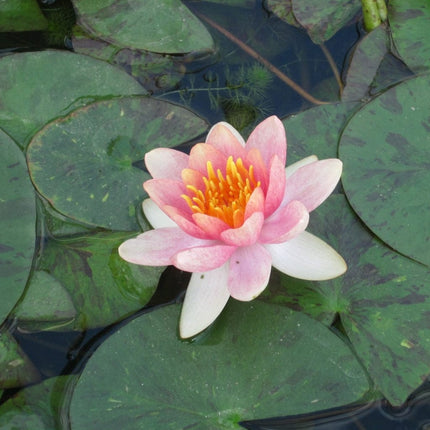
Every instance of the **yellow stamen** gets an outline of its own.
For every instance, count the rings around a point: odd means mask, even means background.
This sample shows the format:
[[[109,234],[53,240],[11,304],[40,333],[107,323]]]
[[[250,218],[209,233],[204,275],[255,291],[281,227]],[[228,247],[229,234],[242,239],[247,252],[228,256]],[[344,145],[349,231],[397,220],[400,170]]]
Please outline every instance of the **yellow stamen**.
[[[216,173],[211,162],[207,161],[207,176],[202,178],[204,183],[205,189],[201,190],[192,185],[185,185],[189,193],[182,196],[194,213],[201,213],[216,217],[220,219],[235,229],[243,224],[246,206],[253,191],[262,184],[255,179],[253,166],[245,167],[241,158],[238,158],[235,163],[231,155],[227,161],[224,175],[219,168]]]

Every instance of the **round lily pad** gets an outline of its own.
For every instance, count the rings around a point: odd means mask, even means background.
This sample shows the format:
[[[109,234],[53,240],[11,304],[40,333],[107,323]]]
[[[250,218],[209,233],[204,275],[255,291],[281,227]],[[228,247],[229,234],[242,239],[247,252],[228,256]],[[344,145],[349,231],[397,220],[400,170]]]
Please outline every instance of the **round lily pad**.
[[[390,0],[388,9],[389,15],[390,28],[395,46],[402,58],[409,67],[416,72],[421,71],[430,67],[430,39],[429,35],[430,21],[430,5],[428,0]]]
[[[35,244],[35,229],[36,217],[35,194],[28,173],[24,155],[12,139],[0,130],[0,293],[1,297],[0,304],[0,324],[4,320],[23,292],[31,269]]]
[[[306,316],[278,306],[255,302],[247,303],[231,301],[212,329],[192,343],[179,340],[176,331],[180,309],[178,305],[167,306],[137,318],[106,340],[91,357],[75,388],[70,407],[71,429],[117,429],[120,422],[123,429],[188,429],[195,428],[200,430],[241,428],[238,423],[242,420],[308,412],[358,400],[369,389],[366,377],[347,345],[329,329]]]
[[[103,61],[66,51],[47,50],[39,52],[31,52],[11,54],[0,59],[0,126],[18,142],[22,147],[26,146],[31,137],[38,129],[49,121],[61,115],[65,115],[74,109],[94,101],[101,97],[120,95],[145,94],[146,90],[124,71]]]
[[[430,100],[427,93],[430,83],[429,74],[408,81],[392,88],[363,107],[351,120],[346,127],[340,141],[339,154],[344,163],[342,180],[347,196],[355,211],[371,230],[394,249],[430,266],[430,202],[429,195],[430,173]]]
[[[120,46],[162,53],[184,53],[201,50],[212,49],[213,41],[205,27],[180,0],[147,0],[143,2],[139,0],[96,0],[90,2],[86,0],[73,0],[79,23],[89,32],[102,39]]]
[[[36,135],[28,147],[27,156],[31,177],[38,191],[61,213],[80,222],[115,230],[139,230],[135,214],[136,209],[145,197],[142,184],[150,176],[140,168],[136,167],[135,163],[143,165],[142,161],[146,152],[156,147],[173,147],[199,136],[207,129],[207,123],[190,111],[167,102],[143,97],[125,97],[125,98],[101,101],[80,109],[49,124]]]

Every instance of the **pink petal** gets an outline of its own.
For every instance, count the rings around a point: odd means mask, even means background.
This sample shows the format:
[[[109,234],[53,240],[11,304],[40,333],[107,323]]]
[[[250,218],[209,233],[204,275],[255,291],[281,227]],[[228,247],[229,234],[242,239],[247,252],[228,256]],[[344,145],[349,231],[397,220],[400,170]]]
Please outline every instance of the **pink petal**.
[[[161,208],[181,229],[188,234],[194,237],[202,239],[212,239],[206,232],[196,225],[190,213],[182,211],[175,207],[166,205]]]
[[[225,306],[230,296],[230,294],[227,286],[228,282],[228,262],[222,266],[209,272],[201,273],[193,273],[190,280],[185,296],[179,323],[179,330],[181,338],[188,338],[196,335],[208,327],[219,315]]]
[[[285,170],[285,166],[276,155],[272,159],[270,167],[268,188],[267,189],[265,199],[265,208],[264,213],[266,217],[270,216],[280,205],[283,199],[285,190],[286,183]]]
[[[339,180],[342,172],[342,162],[337,159],[327,159],[307,164],[294,172],[287,180],[285,188],[285,192],[282,204],[284,206],[293,200],[299,200],[305,205],[309,212],[313,210],[321,204],[332,192]]]
[[[149,172],[154,179],[172,179],[181,180],[181,172],[188,164],[189,156],[182,152],[167,148],[157,148],[150,151],[145,155],[145,164]]]
[[[260,152],[257,148],[251,148],[248,152],[246,158],[246,162],[245,164],[248,169],[251,164],[253,166],[254,174],[255,179],[260,182],[262,188],[265,193],[267,189],[268,179],[268,165],[265,164]]]
[[[241,246],[248,246],[254,244],[257,240],[259,236],[264,220],[264,215],[260,212],[255,212],[246,220],[241,227],[237,228],[231,228],[225,231],[220,234],[221,239],[228,245]]]
[[[260,150],[263,159],[266,165],[268,165],[274,155],[277,155],[284,166],[286,161],[287,143],[284,125],[282,123],[279,118],[275,116],[271,116],[257,125],[249,137],[246,144],[246,149],[255,148]]]
[[[210,161],[211,162],[215,172],[219,169],[224,173],[226,169],[227,159],[223,152],[220,151],[211,145],[204,143],[197,144],[191,149],[188,167],[195,170],[199,171],[202,175],[207,176],[207,162]]]
[[[347,268],[345,261],[336,251],[323,241],[317,237],[305,231],[287,242],[276,244],[267,244],[265,246],[272,256],[272,264],[276,268],[287,275],[301,279],[310,280],[325,280],[334,278],[343,274]]]
[[[291,239],[304,231],[308,225],[309,219],[309,214],[305,206],[300,201],[292,201],[285,207],[280,208],[270,217],[266,219],[262,228],[259,240],[260,243],[281,243]]]
[[[231,296],[238,300],[245,301],[251,300],[258,296],[266,287],[268,283],[271,271],[271,255],[263,246],[257,243],[251,246],[238,248],[231,257],[230,262],[230,269],[228,283]]]
[[[261,212],[261,214],[264,210],[264,207],[265,199],[263,191],[261,187],[256,187],[258,188],[255,188],[250,197],[246,205],[244,217],[246,221],[250,216],[256,212]]]
[[[142,202],[142,209],[145,216],[153,228],[173,227],[177,227],[177,224],[160,209],[149,197]]]
[[[208,134],[206,141],[207,144],[211,145],[223,153],[226,157],[233,156],[235,162],[239,156],[243,160],[246,155],[246,150],[244,149],[245,143],[241,135],[229,124],[225,122],[219,122],[212,127]]]
[[[215,239],[220,239],[220,234],[224,231],[230,228],[230,226],[220,219],[206,214],[194,213],[192,217],[196,225],[204,231],[210,238]]]
[[[196,188],[201,190],[205,190],[205,185],[203,180],[203,176],[207,176],[206,174],[204,175],[200,172],[196,170],[188,168],[186,168],[182,170],[181,175],[184,185],[190,185],[196,187]]]
[[[285,168],[286,177],[288,178],[297,170],[305,165],[318,161],[318,159],[316,155],[312,155],[307,157],[306,157],[290,165]]]
[[[177,207],[180,211],[191,213],[191,209],[181,195],[188,193],[182,181],[178,181],[170,179],[153,179],[145,182],[143,186],[145,190],[153,201],[161,208],[166,205]]]
[[[214,245],[198,247],[195,247],[183,250],[177,253],[173,258],[173,265],[182,270],[190,272],[206,272],[217,268],[224,264],[230,257],[236,248],[237,247],[218,244],[220,245]]]
[[[180,229],[176,227],[170,228],[162,228],[148,231],[132,239],[130,239],[121,244],[118,250],[121,257],[128,262],[141,265],[158,266],[171,265],[173,261],[173,256],[182,250],[193,246],[208,245],[212,241],[206,241],[194,238],[188,235]]]

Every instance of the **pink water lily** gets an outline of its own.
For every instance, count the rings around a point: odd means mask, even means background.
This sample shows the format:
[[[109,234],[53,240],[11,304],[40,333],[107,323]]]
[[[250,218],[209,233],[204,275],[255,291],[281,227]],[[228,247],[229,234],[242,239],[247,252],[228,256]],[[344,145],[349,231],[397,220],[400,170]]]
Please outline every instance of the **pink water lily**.
[[[308,280],[324,280],[336,277],[345,272],[347,266],[341,256],[323,241],[306,231],[310,212],[322,203],[331,193],[338,182],[342,171],[342,162],[337,159],[318,160],[314,155],[285,168],[287,144],[284,126],[277,117],[273,116],[258,124],[246,142],[229,123],[221,122],[212,127],[205,142],[196,144],[188,155],[172,149],[158,148],[146,154],[145,163],[153,179],[146,181],[144,187],[150,197],[143,202],[143,211],[154,229],[124,242],[119,249],[120,256],[131,263],[154,266],[173,265],[182,270],[192,272],[182,308],[179,326],[181,337],[186,338],[196,335],[210,325],[222,311],[230,296],[240,301],[249,301],[258,296],[267,286],[272,266],[291,276]]]

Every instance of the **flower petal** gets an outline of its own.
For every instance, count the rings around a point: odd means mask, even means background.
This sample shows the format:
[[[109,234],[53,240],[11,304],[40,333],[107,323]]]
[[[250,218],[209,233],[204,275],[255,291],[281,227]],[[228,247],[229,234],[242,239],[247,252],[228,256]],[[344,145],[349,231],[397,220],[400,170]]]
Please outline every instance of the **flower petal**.
[[[246,150],[244,149],[245,143],[244,139],[236,129],[226,122],[219,122],[212,127],[207,136],[206,141],[207,144],[211,145],[223,153],[226,157],[233,156],[235,162],[239,156],[243,160],[246,155]]]
[[[246,220],[241,227],[235,228],[231,228],[222,232],[220,235],[221,240],[223,240],[226,244],[236,246],[247,246],[251,245],[256,242],[259,236],[262,226],[264,222],[264,215],[260,212],[255,212]]]
[[[262,228],[259,240],[260,243],[281,243],[291,239],[304,231],[308,225],[309,219],[309,214],[305,206],[300,201],[292,201],[285,207],[280,208],[270,217],[266,219]]]
[[[181,338],[188,338],[196,335],[208,327],[219,315],[225,306],[229,298],[230,294],[227,287],[228,277],[228,262],[221,267],[205,273],[193,273],[190,280],[185,296],[179,323],[179,330]]]
[[[188,164],[189,156],[182,152],[167,148],[157,148],[148,152],[145,156],[145,164],[149,172],[154,179],[172,179],[181,180],[181,173],[182,169],[186,168]]]
[[[190,152],[188,168],[196,170],[206,177],[208,176],[207,168],[207,164],[209,160],[211,162],[215,172],[219,169],[224,173],[225,173],[227,161],[227,156],[222,152],[217,149],[213,146],[205,143],[201,143],[194,145]]]
[[[323,241],[310,233],[306,231],[286,242],[278,244],[271,244],[265,245],[272,257],[272,265],[279,270],[287,275],[301,279],[310,280],[325,280],[334,278],[343,274],[347,268],[345,261],[336,251]]]
[[[271,271],[271,254],[261,245],[257,243],[251,246],[238,248],[233,254],[230,260],[230,266],[228,282],[229,289],[231,296],[238,300],[247,301],[251,300],[258,296],[266,287],[268,283]]]
[[[160,228],[155,230],[151,230],[139,235],[135,238],[127,240],[121,244],[118,250],[121,257],[128,262],[141,265],[158,266],[171,265],[173,260],[172,257],[180,251],[193,246],[209,245],[212,242],[206,241],[191,237],[179,228],[174,227],[172,228]]]
[[[215,239],[220,239],[220,234],[224,231],[230,228],[230,226],[222,220],[212,216],[204,214],[196,213],[192,215],[192,217],[197,226],[203,230],[210,238]]]
[[[237,247],[219,244],[220,245],[213,245],[189,248],[179,252],[174,256],[172,264],[181,270],[192,272],[206,272],[217,268],[224,264],[230,257],[236,248]]]
[[[190,213],[182,211],[175,207],[166,205],[161,208],[175,223],[178,226],[186,233],[196,238],[205,239],[212,239],[205,231],[203,231],[200,227],[196,225]]]
[[[265,164],[260,152],[257,148],[251,148],[248,152],[246,158],[246,164],[247,169],[251,165],[253,166],[254,174],[255,179],[260,182],[262,188],[265,193],[267,189],[268,179],[268,165]]]
[[[285,166],[287,149],[287,143],[285,129],[283,124],[277,116],[271,116],[258,124],[249,137],[246,143],[246,149],[255,148],[260,150],[263,159],[266,165],[269,165],[273,155],[277,155],[284,167]]]
[[[244,217],[246,221],[250,216],[256,212],[263,212],[264,210],[264,205],[265,199],[263,191],[260,187],[256,187],[258,188],[255,188],[250,197],[246,205]]]
[[[311,155],[296,162],[290,165],[285,168],[286,177],[288,178],[290,176],[297,170],[301,167],[308,164],[309,164],[319,160],[318,159],[316,155]]]
[[[265,207],[264,211],[265,217],[269,217],[280,205],[283,200],[285,191],[286,183],[285,170],[285,166],[275,154],[271,162],[269,174],[269,181],[265,199]]]
[[[186,189],[182,181],[178,181],[170,179],[149,179],[143,185],[145,190],[153,201],[161,208],[166,205],[176,207],[180,210],[191,215],[191,210],[184,198],[181,197],[182,194],[186,194]]]
[[[146,198],[142,203],[142,209],[145,216],[153,228],[172,227],[177,227],[177,224],[160,209],[156,204],[156,203],[149,198]]]
[[[199,190],[205,189],[205,185],[202,177],[207,175],[208,174],[204,175],[200,172],[196,170],[188,168],[186,168],[182,170],[181,174],[182,180],[185,186],[189,185],[193,186],[197,189],[201,189]],[[187,193],[189,194],[189,192],[187,189]]]
[[[338,159],[326,159],[307,164],[297,170],[287,179],[282,206],[293,200],[299,200],[305,205],[309,212],[313,210],[321,204],[332,192],[339,180],[342,172],[342,162]]]

